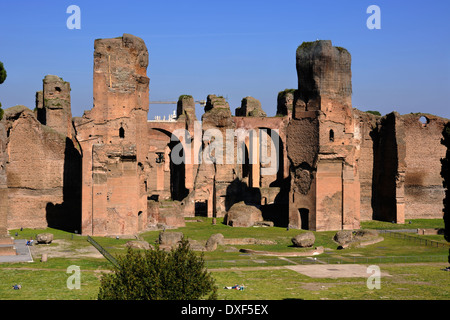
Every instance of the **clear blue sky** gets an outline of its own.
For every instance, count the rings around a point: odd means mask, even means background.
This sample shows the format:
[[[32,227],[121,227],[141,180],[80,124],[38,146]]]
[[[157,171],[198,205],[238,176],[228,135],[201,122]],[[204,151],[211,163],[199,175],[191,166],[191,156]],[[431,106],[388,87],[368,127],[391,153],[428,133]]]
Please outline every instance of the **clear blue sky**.
[[[0,58],[8,73],[7,79],[0,87],[0,99],[4,109],[21,103],[33,109],[35,92],[42,89],[42,78],[48,74],[58,75],[71,83],[72,113],[76,117],[92,107],[93,39],[121,36],[125,32],[141,37],[145,41],[149,51],[150,100],[176,100],[180,94],[192,94],[197,101],[212,93],[227,97],[233,112],[244,96],[252,96],[260,100],[264,109],[269,116],[275,115],[277,93],[286,88],[296,88],[295,50],[302,42],[320,39],[332,40],[333,44],[347,48],[352,55],[353,89],[353,106],[365,110],[377,110],[384,114],[394,111],[401,113],[426,112],[450,118],[450,1],[419,1],[376,0],[284,1],[242,0],[212,1],[140,1],[134,0],[120,1],[0,1]],[[65,10],[71,3],[81,7],[81,30],[70,30],[65,26],[68,15]],[[366,27],[367,7],[374,4],[381,8],[381,30],[370,30]],[[169,114],[174,107],[165,105],[151,105],[150,117]],[[197,106],[197,114],[204,112]]]

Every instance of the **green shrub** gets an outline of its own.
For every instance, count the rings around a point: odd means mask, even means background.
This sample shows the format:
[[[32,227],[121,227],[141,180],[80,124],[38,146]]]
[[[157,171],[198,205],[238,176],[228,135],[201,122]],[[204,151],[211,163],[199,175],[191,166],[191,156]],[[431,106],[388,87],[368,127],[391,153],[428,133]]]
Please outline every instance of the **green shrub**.
[[[1,107],[1,103],[0,106],[0,121],[2,120],[4,113],[4,111]]]
[[[194,98],[190,95],[180,95],[178,99],[178,101],[180,101],[187,98]]]
[[[5,80],[7,76],[7,73],[2,62],[0,62],[0,84],[2,84]]]
[[[194,300],[204,298],[217,299],[217,289],[215,281],[206,269],[202,253],[199,257],[190,249],[188,240],[183,239],[181,243],[177,248],[167,252],[159,249],[142,251],[129,249],[124,257],[118,257],[119,268],[112,273],[103,275],[98,296],[98,300]]]
[[[381,113],[379,111],[375,111],[369,110],[364,112],[372,114],[374,115],[381,116]]]

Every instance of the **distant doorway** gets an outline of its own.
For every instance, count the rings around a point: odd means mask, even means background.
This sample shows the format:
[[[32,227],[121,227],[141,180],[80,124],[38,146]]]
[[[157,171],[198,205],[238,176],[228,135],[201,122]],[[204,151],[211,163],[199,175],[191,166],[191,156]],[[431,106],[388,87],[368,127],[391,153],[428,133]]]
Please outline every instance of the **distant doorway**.
[[[198,216],[207,217],[208,207],[208,201],[196,201],[195,204],[195,216]]]
[[[302,209],[299,209],[300,218],[301,222],[301,229],[305,230],[309,230],[309,209],[304,208],[300,208]]]

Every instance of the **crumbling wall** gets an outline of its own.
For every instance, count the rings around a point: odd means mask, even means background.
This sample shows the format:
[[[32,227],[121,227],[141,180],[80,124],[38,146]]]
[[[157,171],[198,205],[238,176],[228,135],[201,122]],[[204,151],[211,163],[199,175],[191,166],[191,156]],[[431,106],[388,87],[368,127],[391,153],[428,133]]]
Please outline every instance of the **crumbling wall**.
[[[277,116],[287,116],[289,119],[292,118],[293,111],[296,92],[298,90],[294,89],[285,89],[284,91],[280,91],[278,94],[277,99],[277,113],[276,111]]]
[[[8,229],[21,227],[42,228],[49,226],[63,225],[69,227],[67,223],[72,220],[67,212],[63,213],[56,209],[62,206],[64,201],[65,164],[68,145],[67,137],[51,128],[40,124],[30,110],[22,106],[18,106],[5,110],[8,136],[8,142],[7,146],[8,160],[6,167],[8,191]]]
[[[96,211],[93,217],[93,234],[100,235],[134,234],[140,227],[142,230],[147,221],[147,212],[140,211],[140,206],[139,202],[133,201],[140,192],[139,187],[139,178],[137,172],[136,149],[134,145],[111,145],[99,144],[93,146],[93,194]]]
[[[315,117],[306,117],[302,119],[294,119],[290,121],[287,130],[287,155],[290,161],[290,167],[291,183],[289,195],[289,227],[294,228],[315,229],[315,199],[316,195],[315,184],[316,166],[319,149],[319,120]],[[307,217],[308,221],[304,221]]]
[[[351,74],[351,55],[347,50],[341,47],[336,47],[328,40],[320,40],[312,42],[304,42],[298,48],[296,54],[296,63],[298,79],[298,98],[306,103],[306,111],[320,110],[325,111],[336,107],[330,102],[339,103],[351,107],[351,95],[352,91]]]
[[[405,219],[432,218],[442,218],[442,202],[444,198],[444,190],[440,173],[441,169],[441,164],[440,159],[445,157],[445,146],[441,145],[442,131],[445,125],[450,120],[427,114],[422,114],[407,114],[401,116],[404,128],[406,148],[406,168],[404,180],[405,208]]]
[[[376,133],[374,153],[374,171],[373,210],[373,219],[399,223],[404,223],[404,207],[405,203],[404,192],[404,181],[406,166],[405,157],[406,153],[405,134],[401,117],[398,113],[393,112],[380,119]]]
[[[50,127],[62,134],[72,139],[72,118],[70,100],[70,83],[55,75],[47,75],[43,80],[43,90],[36,93],[36,100],[37,118],[41,123]]]
[[[445,154],[445,149],[440,143],[443,127],[448,120],[428,114],[411,114],[403,115],[393,112],[381,118],[374,139],[374,146],[373,209],[373,219],[403,223],[405,219],[426,218],[440,218],[442,214],[442,202],[444,195],[440,173],[441,164],[440,160]],[[424,122],[419,121],[423,115]]]
[[[7,182],[6,165],[7,161],[6,144],[6,129],[4,124],[0,120],[0,237],[7,234],[7,228],[8,206],[8,195]]]
[[[94,44],[94,105],[92,109],[84,113],[83,117],[74,120],[77,133],[77,138],[83,150],[82,217],[82,229],[85,234],[121,234],[135,233],[145,228],[147,219],[147,192],[149,164],[147,159],[150,143],[148,139],[147,116],[149,103],[148,96],[149,79],[146,74],[148,63],[148,51],[143,40],[132,35],[125,34],[121,37],[110,39],[97,39]],[[102,174],[94,161],[94,157],[104,153],[105,147],[123,151],[123,156],[117,155],[113,158],[127,171],[126,180],[128,190],[135,190],[131,192],[117,188],[108,190],[108,185],[114,185],[117,181],[112,176]],[[131,144],[135,151],[135,171],[132,162],[128,161],[126,150]],[[123,193],[128,197],[127,201],[135,203],[137,207],[132,210],[122,204],[122,196],[116,193]],[[107,180],[93,180],[95,173]],[[103,221],[97,230],[95,222],[97,218]],[[128,215],[129,219],[120,218]],[[98,188],[102,191],[94,192]]]
[[[202,117],[203,140],[202,161],[198,168],[197,176],[194,183],[195,197],[196,201],[207,201],[207,208],[208,216],[223,217],[226,213],[227,185],[237,178],[235,168],[235,154],[231,161],[227,160],[227,155],[225,151],[227,133],[227,129],[235,129],[235,125],[228,102],[226,102],[225,98],[214,95],[208,95],[205,107],[205,112]],[[215,136],[213,130],[219,130],[222,136],[222,141],[218,141],[219,135]],[[220,156],[222,164],[217,164],[217,160]],[[219,142],[218,148],[211,147]],[[211,135],[204,135],[208,130]]]
[[[293,114],[289,127],[299,127],[297,134],[287,134],[288,148],[288,156],[291,160],[291,194],[289,208],[289,225],[295,228],[322,230],[352,229],[359,227],[359,218],[360,196],[358,164],[359,150],[356,146],[359,140],[358,132],[355,128],[351,103],[352,86],[351,81],[351,57],[346,49],[332,46],[331,41],[317,41],[313,42],[305,42],[297,48],[296,63],[298,78],[298,90],[294,91]],[[280,96],[285,96],[290,92],[285,90]],[[314,162],[306,157],[314,157]],[[297,138],[298,134],[305,137]],[[301,132],[306,130],[311,132]]]
[[[358,142],[360,155],[358,164],[360,185],[360,195],[361,199],[360,206],[360,217],[362,221],[372,220],[373,216],[373,199],[374,185],[373,181],[374,175],[374,148],[376,144],[376,138],[377,122],[380,117],[372,114],[354,109],[356,120],[360,137]]]
[[[236,116],[240,116],[247,117],[245,116],[256,117],[266,117],[267,115],[262,109],[260,101],[252,97],[248,96],[248,97],[243,98],[241,102],[241,107],[237,108],[236,107],[235,114]]]

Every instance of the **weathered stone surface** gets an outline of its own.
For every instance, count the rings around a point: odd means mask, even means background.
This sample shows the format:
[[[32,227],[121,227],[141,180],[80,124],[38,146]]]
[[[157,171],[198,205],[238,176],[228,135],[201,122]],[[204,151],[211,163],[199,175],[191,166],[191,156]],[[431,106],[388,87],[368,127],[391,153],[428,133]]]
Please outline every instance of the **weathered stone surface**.
[[[121,37],[110,39],[97,39],[94,44],[94,105],[92,109],[85,112],[82,118],[75,121],[78,140],[83,151],[83,182],[82,186],[83,200],[82,229],[84,234],[104,235],[119,234],[135,234],[148,227],[147,193],[149,166],[148,155],[150,142],[147,130],[147,115],[149,103],[148,89],[149,79],[146,74],[148,63],[148,51],[143,40],[132,35],[125,34]]]
[[[177,120],[180,120],[185,121],[187,126],[189,127],[189,125],[193,124],[193,122],[197,120],[195,112],[195,102],[193,97],[189,95],[181,95],[177,103]]]
[[[279,92],[278,96],[277,97],[277,115],[284,116],[292,117],[293,110],[295,98],[296,89],[286,89],[283,91]]]
[[[36,240],[38,244],[50,244],[53,240],[53,234],[49,233],[44,233],[36,235]]]
[[[340,101],[351,107],[351,96],[352,92],[351,75],[351,56],[346,49],[339,47],[334,47],[330,41],[326,40],[320,40],[312,42],[305,42],[298,47],[296,55],[297,61],[298,87],[299,98],[307,103],[307,110],[326,110],[323,105],[324,99],[331,99]]]
[[[242,99],[240,108],[236,108],[235,112],[236,116],[251,117],[266,117],[267,115],[262,109],[260,101],[252,97],[249,96]]]
[[[147,207],[147,227],[153,227],[157,225],[159,221],[160,212],[159,207],[159,203],[153,200],[148,200]]]
[[[43,124],[48,126],[67,137],[72,138],[72,117],[70,101],[70,83],[55,75],[47,75],[43,80],[43,87],[42,96],[43,102],[38,101],[36,106],[37,110],[37,117],[41,122]]]
[[[344,245],[353,241],[353,232],[350,230],[340,230],[334,235],[333,240],[337,242],[338,244],[343,245]]]
[[[272,227],[274,226],[274,222],[270,221],[259,221],[261,222],[257,222],[253,225],[255,226],[264,227]]]
[[[184,218],[199,215],[217,218],[227,216],[228,223],[237,226],[266,225],[262,217],[287,227],[314,230],[358,230],[360,220],[381,219],[400,223],[409,218],[442,218],[441,208],[444,191],[440,174],[440,160],[446,152],[440,141],[443,126],[449,120],[426,114],[375,116],[352,108],[351,57],[346,49],[332,45],[331,41],[304,42],[295,53],[299,88],[282,90],[277,97],[277,117],[267,117],[256,99],[245,97],[233,118],[226,98],[208,95],[199,135],[195,136],[195,99],[188,95],[180,95],[177,107],[177,119],[172,121],[147,121],[149,100],[148,51],[143,39],[125,33],[119,38],[96,40],[94,46],[94,107],[81,117],[70,118],[70,84],[57,76],[49,75],[44,78],[42,90],[36,93],[36,112],[21,105],[7,109],[0,123],[0,235],[12,228],[28,227],[35,228],[56,227],[66,230],[81,230],[84,235],[132,235],[149,228],[170,228],[184,226]],[[275,173],[265,174],[271,165],[262,159],[263,152],[273,153],[265,146],[261,128],[266,128],[272,142],[279,142]],[[171,133],[185,128],[194,139],[190,141],[188,136],[177,137],[183,146],[181,151]],[[233,146],[231,153],[223,154],[213,146]],[[171,161],[177,152],[185,161],[189,155],[192,163]],[[234,135],[226,137],[231,128]],[[259,134],[249,136],[251,130]],[[361,235],[362,239],[373,236]]]
[[[255,245],[253,244],[260,245],[265,245],[276,244],[276,241],[263,239],[249,238],[225,238],[222,242],[226,245]]]
[[[8,191],[8,209],[9,213],[8,228],[33,227],[31,228],[64,227],[68,229],[77,230],[77,214],[79,220],[79,202],[75,199],[79,194],[79,175],[81,168],[78,161],[80,155],[72,140],[53,129],[38,122],[33,113],[24,106],[16,106],[5,111],[7,128],[9,135],[8,140],[9,158],[6,167]]]
[[[183,237],[183,233],[181,232],[161,232],[159,235],[159,244],[162,245],[166,245],[171,246],[176,245],[181,242],[181,241]]]
[[[311,232],[308,232],[304,233],[297,235],[291,239],[292,242],[295,247],[309,247],[313,246],[315,241],[315,237],[313,233]]]
[[[17,254],[16,249],[14,246],[4,246],[0,247],[0,256],[8,256],[15,255]]]
[[[159,224],[175,228],[184,227],[185,225],[185,220],[183,216],[176,212],[174,213],[168,213],[160,214],[159,219]]]
[[[227,214],[226,221],[227,225],[235,227],[249,227],[253,226],[257,222],[263,221],[261,210],[260,210],[254,206],[247,205],[242,201],[233,205],[230,209]]]
[[[357,230],[354,234],[353,239],[357,241],[373,239],[371,238],[377,238],[379,234],[377,230],[363,229],[361,230]]]
[[[223,245],[224,243],[224,237],[222,234],[218,233],[210,236],[207,241],[205,247],[207,251],[214,251],[217,247],[217,245]]]
[[[224,98],[220,96],[218,97],[213,94],[208,95],[206,104],[205,108],[205,112],[202,117],[202,121],[203,129],[206,130],[210,128],[218,128],[227,127],[231,128],[235,126],[232,120],[232,116],[228,102]]]
[[[358,230],[354,231],[350,230],[342,230],[337,232],[333,238],[333,240],[339,244],[338,249],[350,248],[359,247],[370,245],[379,242],[383,240],[383,238],[379,236],[378,231],[374,230],[367,229]]]
[[[148,250],[153,249],[153,245],[152,247],[147,241],[142,241],[132,240],[134,241],[129,241],[126,243],[126,247],[133,249],[139,249]]]

